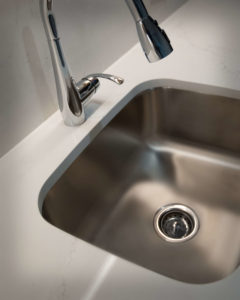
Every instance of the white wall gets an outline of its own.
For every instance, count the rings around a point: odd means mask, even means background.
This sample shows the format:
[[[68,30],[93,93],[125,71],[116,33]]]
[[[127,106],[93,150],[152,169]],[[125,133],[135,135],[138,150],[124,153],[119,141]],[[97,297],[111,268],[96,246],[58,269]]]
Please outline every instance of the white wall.
[[[0,157],[45,120],[57,109],[57,103],[54,79],[48,47],[39,11],[39,0],[0,0],[0,112]],[[55,0],[55,13],[66,57],[75,77],[79,79],[84,75],[93,72],[101,72],[137,42],[137,37],[133,21],[124,0]],[[144,0],[153,16],[160,15],[157,20],[162,21],[187,0]]]

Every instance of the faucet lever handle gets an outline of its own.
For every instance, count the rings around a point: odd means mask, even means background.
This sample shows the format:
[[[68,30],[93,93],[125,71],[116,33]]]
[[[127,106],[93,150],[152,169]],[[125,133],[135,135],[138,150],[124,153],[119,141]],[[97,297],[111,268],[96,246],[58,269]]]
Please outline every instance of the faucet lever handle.
[[[95,74],[91,74],[83,78],[82,79],[82,80],[77,83],[76,82],[76,87],[79,94],[80,99],[83,104],[87,104],[95,92],[96,92],[100,85],[98,78],[102,78],[110,80],[119,85],[121,85],[124,81],[124,79],[120,77],[108,74],[97,73]]]
[[[99,73],[94,73],[96,74],[91,74],[82,79],[85,79],[91,81],[94,79],[100,78],[107,79],[114,82],[115,83],[119,85],[123,84],[124,80],[124,79],[118,76],[113,75],[109,74]]]

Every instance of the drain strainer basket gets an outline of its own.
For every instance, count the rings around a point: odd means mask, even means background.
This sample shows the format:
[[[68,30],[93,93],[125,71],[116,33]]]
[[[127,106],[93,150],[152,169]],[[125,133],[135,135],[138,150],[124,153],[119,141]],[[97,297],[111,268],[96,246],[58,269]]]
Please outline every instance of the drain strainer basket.
[[[166,241],[171,242],[183,242],[191,239],[195,236],[198,231],[199,227],[199,222],[197,217],[194,211],[190,208],[184,205],[178,204],[168,205],[163,207],[158,210],[154,217],[154,227],[157,234]]]

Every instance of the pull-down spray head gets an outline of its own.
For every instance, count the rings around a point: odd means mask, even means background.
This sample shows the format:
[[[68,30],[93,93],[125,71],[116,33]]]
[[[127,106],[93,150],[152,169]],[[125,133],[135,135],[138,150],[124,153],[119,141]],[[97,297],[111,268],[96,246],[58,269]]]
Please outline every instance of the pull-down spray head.
[[[169,39],[166,34],[164,30],[159,27],[157,21],[151,18],[148,13],[142,1],[143,0],[125,0],[129,8],[136,23],[137,30],[140,42],[144,52],[149,62],[155,62],[169,55],[173,50]]]

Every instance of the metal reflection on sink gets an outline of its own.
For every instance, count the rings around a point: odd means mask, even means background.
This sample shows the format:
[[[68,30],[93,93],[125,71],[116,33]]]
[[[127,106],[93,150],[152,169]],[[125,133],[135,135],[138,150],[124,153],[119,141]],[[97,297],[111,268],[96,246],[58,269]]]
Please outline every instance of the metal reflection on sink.
[[[177,280],[192,283],[207,283],[222,279],[233,272],[239,265],[240,255],[240,102],[236,99],[179,89],[162,87],[145,91],[136,97],[112,120],[83,152],[51,189],[44,200],[42,212],[45,219],[57,227],[77,237],[146,268]],[[181,243],[170,243],[158,236],[154,228],[154,217],[159,209],[172,204],[184,205],[195,212],[199,221],[199,228],[194,237]]]

